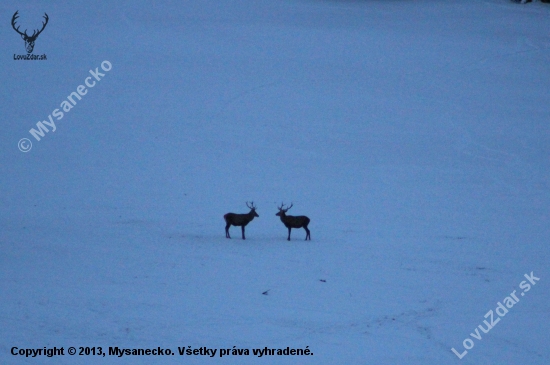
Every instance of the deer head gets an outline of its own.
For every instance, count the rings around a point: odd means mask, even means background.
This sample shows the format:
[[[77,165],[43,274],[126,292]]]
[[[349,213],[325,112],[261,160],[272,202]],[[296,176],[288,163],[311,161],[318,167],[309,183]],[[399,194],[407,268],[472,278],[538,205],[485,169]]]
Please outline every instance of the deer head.
[[[256,208],[258,208],[254,206],[253,202],[252,201],[250,206],[247,201],[246,203],[247,207],[251,209],[251,212],[248,214],[253,213],[253,214],[255,217],[259,217],[259,216],[256,212]]]
[[[23,33],[19,31],[19,25],[16,29],[16,21],[18,17],[18,11],[16,11],[12,18],[12,22],[11,23],[14,30],[21,35],[22,38],[25,42],[25,46],[28,54],[32,53],[34,48],[34,44],[39,34],[43,31],[47,24],[49,19],[49,18],[46,12],[44,17],[46,21],[43,24],[42,29],[39,30],[35,30],[31,36],[27,35],[27,29]]]
[[[280,210],[279,211],[276,215],[277,216],[285,216],[286,213],[291,207],[292,209],[293,203],[285,209],[284,208],[283,209],[284,205],[282,202],[281,207],[276,207]]]

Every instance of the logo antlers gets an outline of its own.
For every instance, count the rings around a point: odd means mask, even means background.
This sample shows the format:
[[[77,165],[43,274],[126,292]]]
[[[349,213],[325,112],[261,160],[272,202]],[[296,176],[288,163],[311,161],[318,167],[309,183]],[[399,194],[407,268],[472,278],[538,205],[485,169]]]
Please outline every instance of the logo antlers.
[[[16,29],[16,20],[19,16],[18,15],[18,11],[16,11],[12,18],[12,26],[15,31],[20,34],[22,38],[25,42],[25,46],[28,54],[30,54],[33,52],[34,46],[35,41],[40,33],[43,31],[47,24],[49,19],[47,13],[44,14],[45,22],[44,22],[41,30],[35,30],[31,36],[27,35],[27,29],[23,33],[19,31],[19,25]]]

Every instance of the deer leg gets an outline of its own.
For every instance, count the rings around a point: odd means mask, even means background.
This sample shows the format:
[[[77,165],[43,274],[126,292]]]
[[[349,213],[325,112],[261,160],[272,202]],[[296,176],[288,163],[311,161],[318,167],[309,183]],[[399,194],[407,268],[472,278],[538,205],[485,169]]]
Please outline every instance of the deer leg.
[[[225,228],[226,234],[226,238],[231,238],[229,233],[229,229],[230,225],[231,224],[227,223]]]
[[[290,241],[291,228],[289,226],[288,231],[288,236],[287,240]]]
[[[306,239],[304,240],[308,240],[308,237],[310,241],[311,240],[310,236],[310,232],[308,228],[305,226],[304,225],[304,229],[306,230]]]
[[[242,239],[245,240],[245,227],[243,224],[242,229]]]

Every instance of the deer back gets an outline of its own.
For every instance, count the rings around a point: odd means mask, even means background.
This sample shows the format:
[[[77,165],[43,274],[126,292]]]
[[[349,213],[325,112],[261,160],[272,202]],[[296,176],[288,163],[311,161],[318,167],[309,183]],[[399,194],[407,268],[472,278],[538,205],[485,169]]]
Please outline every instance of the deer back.
[[[286,215],[283,211],[281,215],[280,213],[280,218],[283,223],[284,223],[286,227],[293,228],[301,228],[308,225],[310,221],[310,219],[306,216],[296,216]]]

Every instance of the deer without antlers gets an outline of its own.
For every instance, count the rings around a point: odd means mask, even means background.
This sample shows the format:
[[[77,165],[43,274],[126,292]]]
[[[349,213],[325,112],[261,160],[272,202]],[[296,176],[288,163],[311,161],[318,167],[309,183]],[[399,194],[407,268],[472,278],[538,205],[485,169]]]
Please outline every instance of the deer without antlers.
[[[229,229],[231,225],[236,226],[241,226],[242,230],[242,239],[245,240],[245,226],[252,221],[256,217],[260,217],[256,212],[256,208],[252,201],[250,206],[247,201],[246,204],[249,209],[250,207],[250,212],[246,214],[242,214],[228,213],[224,215],[224,219],[226,223],[225,232],[226,230],[226,238],[231,238],[229,234]]]
[[[25,46],[28,54],[33,52],[35,42],[40,33],[43,31],[47,24],[49,19],[47,13],[44,14],[45,22],[43,22],[42,29],[38,30],[34,30],[33,34],[31,36],[27,35],[27,30],[24,32],[19,31],[19,25],[16,29],[16,21],[18,17],[18,10],[13,15],[11,23],[14,30],[21,35],[22,38],[25,42]]]
[[[278,207],[279,211],[275,216],[279,216],[284,225],[288,228],[288,236],[287,240],[290,241],[291,228],[304,228],[306,231],[306,240],[311,240],[310,235],[310,231],[307,226],[311,220],[306,216],[294,216],[286,215],[286,212],[293,206],[293,202],[288,208],[284,209],[284,204],[282,203],[281,207]]]

